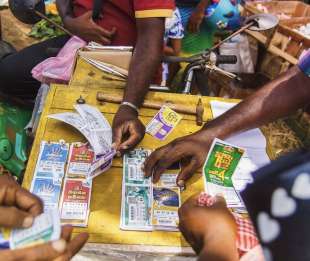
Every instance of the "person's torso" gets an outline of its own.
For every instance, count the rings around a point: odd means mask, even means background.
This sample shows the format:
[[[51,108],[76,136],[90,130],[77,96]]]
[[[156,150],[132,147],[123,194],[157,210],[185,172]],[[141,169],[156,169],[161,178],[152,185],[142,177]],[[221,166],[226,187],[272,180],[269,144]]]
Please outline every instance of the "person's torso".
[[[112,41],[112,45],[125,45],[134,46],[136,41],[137,34],[136,30],[135,15],[134,11],[133,0],[104,0],[102,7],[102,18],[97,21],[98,24],[105,29],[110,30],[114,27],[116,27],[117,31]],[[93,0],[73,0],[73,7],[75,16],[79,16],[83,14],[88,11],[93,9]]]

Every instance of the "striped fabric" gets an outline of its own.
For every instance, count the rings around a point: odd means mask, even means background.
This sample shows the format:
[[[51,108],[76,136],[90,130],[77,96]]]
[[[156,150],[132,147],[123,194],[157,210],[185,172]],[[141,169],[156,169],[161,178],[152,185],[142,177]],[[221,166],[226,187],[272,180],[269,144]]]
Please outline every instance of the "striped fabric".
[[[236,221],[237,227],[237,242],[236,242],[240,257],[246,253],[258,245],[259,245],[259,242],[253,225],[250,219],[249,218],[236,213],[232,213]]]

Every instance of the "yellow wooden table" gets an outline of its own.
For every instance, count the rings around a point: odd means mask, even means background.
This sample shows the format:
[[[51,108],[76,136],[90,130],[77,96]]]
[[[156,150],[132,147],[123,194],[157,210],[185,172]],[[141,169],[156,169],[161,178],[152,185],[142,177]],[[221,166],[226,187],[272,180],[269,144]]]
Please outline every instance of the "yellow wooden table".
[[[151,249],[150,246],[165,246],[176,247],[176,252],[189,251],[188,245],[179,232],[161,232],[163,231],[148,232],[123,231],[119,229],[121,200],[122,170],[122,163],[121,159],[114,159],[112,168],[94,179],[88,227],[75,229],[75,233],[83,231],[89,232],[90,236],[89,242],[104,244],[137,245],[143,245],[145,249]],[[98,107],[108,120],[111,123],[118,106],[117,104],[107,103],[99,103],[96,99],[97,90],[92,88],[87,91],[84,88],[60,86],[55,85],[51,87],[40,122],[29,160],[23,183],[24,187],[29,188],[31,183],[39,151],[40,142],[43,140],[50,141],[56,141],[63,139],[68,142],[85,141],[84,137],[72,127],[61,122],[46,118],[49,114],[72,111],[77,99],[81,96],[85,99],[88,104]],[[191,115],[183,115],[183,119],[176,128],[167,138],[165,141],[160,141],[147,134],[139,146],[145,148],[154,149],[167,143],[174,139],[197,131],[200,127],[196,126],[195,117]],[[185,104],[189,106],[196,106],[198,97],[189,95],[178,94],[158,93],[150,92],[146,98],[155,101],[170,101]],[[190,180],[186,190],[181,195],[183,201],[193,194],[203,190],[203,185],[201,174],[197,173]],[[140,118],[144,124],[148,123],[157,111],[150,109],[142,109],[140,113]],[[209,102],[212,98],[206,97],[202,98],[205,109],[204,116],[204,120],[212,119],[212,115]],[[105,92],[110,93],[122,93],[122,89],[106,89]],[[228,99],[216,99],[227,101]]]

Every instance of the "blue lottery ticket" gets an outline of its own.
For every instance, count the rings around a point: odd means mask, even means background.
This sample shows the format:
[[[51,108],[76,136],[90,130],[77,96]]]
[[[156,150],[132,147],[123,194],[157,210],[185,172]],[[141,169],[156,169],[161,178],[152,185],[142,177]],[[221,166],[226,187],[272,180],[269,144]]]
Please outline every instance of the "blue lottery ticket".
[[[42,177],[53,178],[57,180],[63,178],[65,169],[65,165],[67,160],[69,148],[68,144],[60,142],[51,142],[51,143],[43,141],[41,145],[41,149],[39,157],[36,168],[36,173],[34,174],[38,177]]]
[[[60,196],[61,190],[61,185],[57,184],[54,184],[54,183],[53,179],[43,178],[38,178],[38,177],[34,179],[32,190],[31,188],[32,193],[36,194],[44,203],[44,208],[45,210],[58,208],[58,204]]]

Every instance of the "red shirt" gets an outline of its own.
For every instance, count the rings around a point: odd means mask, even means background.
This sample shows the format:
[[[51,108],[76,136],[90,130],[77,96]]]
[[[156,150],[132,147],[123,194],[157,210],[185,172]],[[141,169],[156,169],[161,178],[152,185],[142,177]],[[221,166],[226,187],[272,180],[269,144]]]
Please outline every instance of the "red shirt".
[[[103,18],[97,21],[99,25],[108,30],[110,30],[115,26],[117,30],[115,37],[113,38],[112,45],[118,45],[135,46],[137,34],[136,29],[136,18],[165,17],[170,17],[174,9],[174,0],[103,0],[103,5],[102,10]],[[83,14],[87,11],[92,10],[93,6],[93,0],[73,0],[73,9],[75,17]]]

